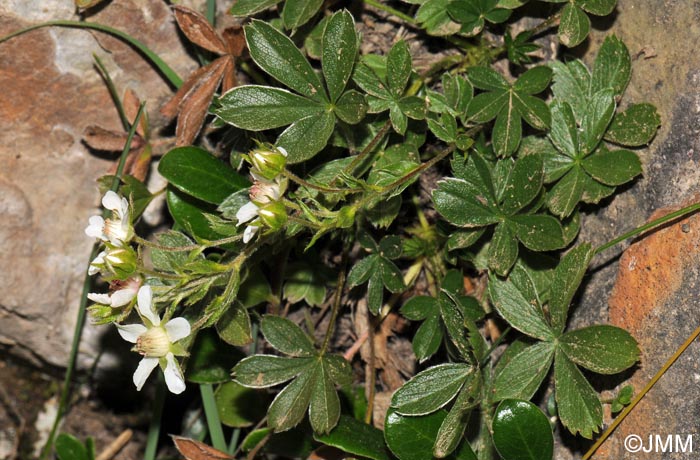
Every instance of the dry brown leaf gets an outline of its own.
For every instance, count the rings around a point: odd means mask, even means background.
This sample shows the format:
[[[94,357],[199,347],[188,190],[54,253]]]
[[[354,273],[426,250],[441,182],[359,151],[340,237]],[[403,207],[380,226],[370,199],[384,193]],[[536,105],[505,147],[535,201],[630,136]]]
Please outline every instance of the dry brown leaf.
[[[125,115],[129,123],[133,123],[136,118],[137,117],[141,102],[137,95],[129,88],[127,88],[122,99],[122,104]],[[139,124],[135,132],[145,139],[147,135],[146,131],[148,126],[148,120],[146,111],[144,111],[140,119]]]
[[[227,55],[218,59],[204,68],[208,71],[199,77],[196,84],[183,99],[179,107],[180,111],[176,128],[176,146],[188,145],[192,143],[201,129],[214,93],[223,79],[227,64],[230,59]]]
[[[172,435],[171,437],[178,451],[184,456],[186,460],[235,460],[233,456],[212,447],[204,443],[189,438]]]
[[[245,48],[245,40],[243,30],[240,26],[228,27],[220,37],[202,15],[191,9],[180,6],[174,6],[173,10],[179,26],[190,41],[210,51],[217,53],[221,56],[209,64],[193,72],[176,93],[160,110],[163,115],[168,118],[178,117],[176,129],[176,145],[180,146],[192,144],[204,122],[211,99],[220,84],[224,93],[237,85],[235,70],[235,59],[241,55]]]
[[[105,129],[99,126],[91,125],[84,130],[83,139],[88,146],[96,150],[109,151],[120,151],[123,149],[128,137],[127,134]],[[135,149],[142,147],[145,141],[139,136],[133,136],[130,148]]]
[[[226,43],[221,38],[203,15],[193,10],[183,6],[176,5],[172,7],[179,27],[185,35],[190,41],[207,50],[220,55],[228,54]]]

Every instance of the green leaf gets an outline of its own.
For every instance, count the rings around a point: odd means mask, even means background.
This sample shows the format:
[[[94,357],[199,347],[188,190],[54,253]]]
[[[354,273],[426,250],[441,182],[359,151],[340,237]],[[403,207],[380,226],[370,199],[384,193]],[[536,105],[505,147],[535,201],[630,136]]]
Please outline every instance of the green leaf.
[[[508,399],[501,402],[497,408],[492,422],[493,438],[494,444],[503,460],[551,460],[553,456],[553,449],[554,441],[551,427],[548,418],[538,407],[528,401],[512,399]]]
[[[302,420],[317,386],[317,381],[320,377],[320,360],[313,358],[304,358],[313,360],[298,376],[298,377],[283,389],[274,399],[268,410],[268,424],[273,428],[275,432],[280,432],[288,430],[294,427]]]
[[[597,147],[604,135],[610,123],[615,112],[615,102],[612,90],[606,89],[594,94],[590,101],[582,121],[581,146],[582,153],[587,154],[591,152]]]
[[[252,340],[250,318],[246,309],[240,305],[234,304],[226,310],[216,324],[216,329],[221,339],[231,345],[238,346],[248,345]]]
[[[179,273],[189,260],[189,251],[182,251],[162,250],[155,247],[151,249],[151,261],[155,270]],[[171,230],[156,235],[156,241],[159,246],[172,248],[186,246],[193,244],[192,240],[182,233]],[[200,255],[199,258],[204,257]]]
[[[630,105],[624,112],[616,113],[605,135],[605,140],[624,146],[634,147],[646,145],[650,142],[656,133],[661,123],[660,117],[655,107],[651,104],[645,103]]]
[[[442,36],[448,36],[457,33],[461,29],[460,24],[452,21],[448,13],[447,6],[451,0],[426,0],[419,8],[415,16],[416,21],[424,28],[429,35]]]
[[[554,337],[552,330],[546,321],[540,305],[533,305],[513,283],[508,279],[504,280],[492,275],[489,279],[488,291],[494,306],[502,317],[515,328],[528,335],[543,340],[552,340]]]
[[[382,282],[389,291],[393,293],[397,293],[403,291],[406,287],[403,281],[403,276],[399,268],[391,261],[385,258],[381,258],[380,269],[381,270]]]
[[[428,316],[415,333],[412,343],[412,347],[417,360],[422,363],[437,352],[444,337],[444,333],[440,324],[440,318],[438,314],[433,314]]]
[[[265,416],[267,407],[265,401],[260,392],[242,386],[235,382],[227,382],[219,386],[215,394],[215,399],[221,423],[227,426],[239,428],[250,427]]]
[[[498,72],[488,67],[476,66],[468,68],[467,73],[470,83],[476,88],[488,91],[508,90],[511,86],[506,79]]]
[[[351,75],[357,55],[359,45],[352,15],[346,9],[333,14],[328,21],[323,34],[322,63],[323,73],[330,96],[331,102],[336,102],[343,92]]]
[[[409,79],[412,69],[412,61],[408,46],[405,41],[401,40],[394,44],[387,55],[387,76],[388,90],[394,98],[398,98],[403,95],[404,90]]]
[[[322,357],[324,367],[325,365],[326,372],[332,382],[340,386],[346,386],[351,385],[353,381],[352,368],[350,364],[346,359],[339,355],[326,353]]]
[[[586,182],[584,192],[582,199],[583,202],[588,203],[597,204],[603,199],[613,194],[615,190],[615,187],[608,186],[601,183],[594,179],[590,176],[586,176]]]
[[[322,113],[324,109],[321,104],[306,97],[300,96],[283,89],[264,86],[250,85],[237,87],[226,93],[219,100],[220,106],[213,110],[215,114],[226,122],[244,130],[258,131],[276,128],[288,125],[304,118]]]
[[[209,328],[198,333],[194,344],[190,352],[186,374],[187,380],[196,383],[219,383],[229,381],[229,370],[238,359],[240,354],[231,352],[230,346],[221,340],[214,331]]]
[[[519,93],[530,95],[541,93],[547,88],[552,78],[553,72],[551,68],[544,66],[537,66],[528,70],[519,77],[513,86],[513,90]]]
[[[492,133],[492,140],[494,148],[498,156],[509,156],[516,151],[520,142],[522,135],[522,125],[520,113],[517,109],[514,103],[515,97],[513,93],[509,92],[509,96],[506,103],[500,112],[496,119]]]
[[[400,308],[400,312],[403,316],[412,321],[416,321],[423,320],[438,312],[439,305],[437,300],[433,297],[420,295],[412,297]]]
[[[64,433],[60,433],[57,438],[54,445],[58,459],[61,460],[89,460],[88,452],[84,444],[72,435]]]
[[[367,290],[367,296],[368,308],[373,314],[377,315],[381,309],[383,304],[384,287],[383,280],[382,265],[378,264],[378,270],[372,273],[368,281]]]
[[[555,61],[549,63],[554,73],[552,91],[555,97],[555,101],[565,102],[571,105],[577,122],[581,122],[581,118],[587,107],[590,87],[590,74],[586,66],[579,60],[573,60],[565,64],[563,62]]]
[[[552,188],[549,192],[547,198],[549,210],[558,217],[565,218],[571,214],[581,200],[586,182],[586,175],[580,166],[574,166]]]
[[[554,270],[552,285],[550,289],[550,298],[549,307],[551,324],[554,330],[560,333],[565,329],[569,306],[575,294],[579,287],[594,253],[589,243],[582,243],[571,250],[565,255]]]
[[[478,403],[481,376],[475,373],[470,375],[444,420],[441,425],[436,437],[433,449],[433,454],[439,458],[444,458],[455,450],[462,441],[463,437],[469,418],[470,412]],[[465,448],[469,442],[465,442]],[[472,451],[472,455],[476,458]]]
[[[479,8],[478,2],[471,0],[454,0],[448,4],[448,13],[454,20],[461,23],[463,33],[468,36],[473,36],[477,34],[483,29],[484,25],[483,11]]]
[[[453,300],[453,297],[444,291],[439,294],[440,313],[444,324],[451,342],[459,353],[462,359],[466,362],[473,362],[474,359],[471,345],[467,337],[469,332],[465,325],[466,321],[462,315],[456,304]]]
[[[232,374],[235,381],[244,386],[254,388],[262,388],[274,386],[287,381],[308,370],[316,362],[316,358],[289,358],[270,355],[253,355],[242,360],[232,369]]]
[[[249,186],[249,181],[205,150],[197,147],[191,146],[187,147],[179,147],[169,151],[160,161],[158,167],[159,173],[173,185],[184,192],[208,203],[219,204],[226,198],[233,193]]]
[[[307,23],[319,10],[323,4],[323,0],[286,0],[281,16],[286,29],[290,30],[294,30]]]
[[[595,94],[599,91],[606,89],[612,89],[615,95],[622,95],[631,77],[631,61],[629,53],[623,41],[613,35],[606,37],[600,49],[595,61],[592,74],[591,87],[591,93]],[[614,8],[615,1],[611,1],[612,4]]]
[[[598,431],[603,422],[603,410],[597,394],[580,371],[561,350],[557,350],[555,357],[555,393],[559,417],[564,426],[573,434],[580,433],[584,438],[591,439],[594,433]]]
[[[282,0],[236,0],[235,2],[229,10],[229,14],[238,17],[242,17],[249,16],[264,10],[279,3]]]
[[[551,342],[539,342],[522,350],[506,363],[496,375],[494,382],[494,389],[493,400],[495,401],[512,398],[529,400],[539,388],[546,376],[551,366],[555,351],[555,345]]]
[[[514,165],[507,179],[501,198],[502,203],[500,207],[503,212],[509,215],[513,214],[520,210],[530,203],[540,192],[543,182],[544,177],[543,170],[543,159],[541,155],[534,154],[522,157],[515,161]]]
[[[640,352],[635,339],[624,329],[608,325],[596,325],[568,332],[560,338],[560,347],[572,361],[581,366],[600,374],[616,374],[632,366],[639,360]]]
[[[579,3],[583,9],[589,13],[600,16],[605,16],[610,14],[614,10],[617,0],[584,0]]]
[[[351,90],[344,93],[337,102],[334,112],[339,119],[351,125],[359,123],[365,116],[369,108],[364,95],[354,90]]]
[[[578,129],[573,111],[569,103],[561,101],[555,101],[551,107],[552,120],[549,138],[559,151],[568,157],[573,158],[577,156],[579,148],[579,142]]]
[[[446,412],[442,410],[426,416],[416,417],[403,416],[389,408],[385,421],[384,437],[387,445],[394,455],[400,460],[425,460],[433,458],[433,443],[446,416]],[[464,442],[462,446],[454,453],[446,458],[450,460],[477,460],[468,443]]]
[[[517,111],[528,124],[533,127],[540,130],[544,130],[548,129],[551,123],[551,115],[548,105],[542,100],[533,96],[516,93],[514,95],[513,102]]]
[[[467,227],[479,227],[496,223],[500,220],[492,210],[483,204],[473,193],[473,188],[465,181],[461,179],[449,178],[438,183],[438,187],[433,192],[433,199],[436,209],[446,220],[455,225]]]
[[[392,457],[385,444],[384,439],[383,432],[377,428],[345,415],[341,415],[337,425],[330,433],[323,435],[314,432],[314,438],[319,442],[339,449],[350,454],[373,460],[392,460]]]
[[[488,252],[488,267],[501,276],[507,275],[517,258],[519,250],[518,243],[512,228],[508,223],[504,223],[496,225]]]
[[[327,434],[337,423],[340,416],[340,402],[333,383],[328,374],[327,366],[324,359],[317,368],[314,388],[311,396],[309,412],[309,419],[314,432],[321,434]]]
[[[584,12],[572,3],[567,3],[561,11],[561,18],[558,32],[558,36],[562,44],[570,48],[579,45],[587,36],[590,29],[590,20]]]
[[[475,244],[483,235],[486,229],[482,228],[478,228],[476,229],[460,229],[452,232],[449,236],[446,245],[448,251],[467,248]]]
[[[369,255],[355,264],[350,271],[347,277],[347,282],[349,287],[359,286],[369,280],[370,276],[378,270],[379,259],[377,255]]]
[[[412,119],[421,120],[425,119],[426,115],[426,102],[425,98],[416,96],[409,96],[401,98],[398,102],[398,106],[402,113],[408,117]]]
[[[301,261],[297,264],[291,264],[287,271],[287,280],[284,286],[284,296],[290,303],[296,303],[303,300],[312,306],[318,306],[322,304],[326,297],[325,276],[325,271],[319,266],[312,266]]]
[[[501,111],[510,101],[510,91],[497,91],[486,92],[478,95],[473,98],[470,103],[467,110],[467,116],[473,121],[477,123],[485,123],[497,117]]]
[[[474,367],[464,364],[456,363],[452,364],[442,364],[427,369],[414,376],[395,392],[392,398],[391,405],[398,413],[412,416],[429,414],[436,411],[444,406],[455,397],[463,385],[468,375],[474,371]]]
[[[583,168],[596,180],[610,186],[617,186],[628,182],[638,175],[642,174],[642,169],[641,162],[636,153],[628,150],[614,150],[600,149],[584,159],[582,163]]]
[[[298,121],[285,130],[280,136],[277,141],[277,146],[285,148],[288,153],[287,162],[291,164],[297,163],[308,160],[314,156],[326,146],[331,135],[335,127],[335,118],[330,112],[322,112],[317,114],[309,116]]]
[[[562,229],[561,225],[557,219],[548,215],[517,215],[509,217],[509,222],[514,224],[516,236],[527,248],[536,251],[547,251],[559,249],[565,246]]]
[[[277,80],[298,93],[318,101],[327,100],[327,96],[319,77],[301,52],[289,38],[271,25],[263,21],[253,20],[245,29],[246,39],[251,57],[259,67]],[[307,2],[302,0],[297,3],[313,4],[313,1]]]
[[[316,354],[316,350],[308,335],[302,331],[300,327],[288,319],[273,315],[264,315],[261,322],[261,330],[265,338],[273,348],[285,354],[296,357],[299,356],[312,356]]]

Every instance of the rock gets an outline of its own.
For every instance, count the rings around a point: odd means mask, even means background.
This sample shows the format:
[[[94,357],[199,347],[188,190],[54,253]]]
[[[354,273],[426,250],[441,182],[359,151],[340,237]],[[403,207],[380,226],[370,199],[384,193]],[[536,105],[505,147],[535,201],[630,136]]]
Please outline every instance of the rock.
[[[700,157],[700,96],[696,90],[700,79],[700,57],[690,48],[700,37],[698,6],[687,2],[651,0],[642,4],[633,0],[619,0],[613,23],[601,20],[590,41],[590,50],[596,52],[606,35],[614,33],[627,44],[633,59],[633,77],[621,103],[652,102],[662,115],[662,126],[650,148],[639,151],[644,165],[644,176],[613,199],[608,206],[584,217],[582,239],[599,245],[654,218],[700,200],[700,169],[697,164]],[[696,216],[645,235],[622,254],[625,245],[606,251],[595,259],[570,327],[609,322],[629,330],[641,345],[642,357],[639,366],[622,376],[597,380],[597,390],[611,390],[624,383],[632,384],[637,394],[697,326],[697,288],[700,282],[700,222]],[[696,432],[700,394],[696,391],[700,375],[697,360],[698,345],[694,344],[673,366],[595,454],[592,458],[600,460],[639,459],[641,454],[625,451],[624,439],[635,433],[647,442],[649,435],[688,435]],[[562,449],[554,456],[558,459],[579,458],[589,445],[577,442],[576,454]],[[673,453],[647,454],[650,458],[687,459],[687,453],[676,453],[674,444]],[[608,414],[606,424],[612,421]]]
[[[84,275],[92,243],[83,233],[89,216],[98,213],[99,198],[95,180],[107,171],[116,157],[88,152],[81,140],[86,125],[97,124],[109,129],[121,130],[119,119],[106,87],[93,65],[93,52],[102,59],[120,92],[129,87],[146,100],[152,124],[162,123],[156,112],[160,104],[172,94],[172,89],[142,55],[118,39],[99,32],[55,27],[33,31],[1,44],[0,85],[4,94],[0,101],[0,119],[6,120],[0,139],[0,262],[5,276],[0,305],[0,343],[12,352],[36,363],[64,366],[69,352]],[[143,2],[136,0],[115,0],[108,3],[87,20],[111,26],[137,38],[157,53],[181,76],[185,76],[196,66],[183,45],[165,2]],[[29,1],[12,0],[0,2],[0,36],[43,21],[59,19],[78,20],[72,0]],[[94,360],[98,338],[106,329],[87,326],[83,337],[81,363],[88,366]]]

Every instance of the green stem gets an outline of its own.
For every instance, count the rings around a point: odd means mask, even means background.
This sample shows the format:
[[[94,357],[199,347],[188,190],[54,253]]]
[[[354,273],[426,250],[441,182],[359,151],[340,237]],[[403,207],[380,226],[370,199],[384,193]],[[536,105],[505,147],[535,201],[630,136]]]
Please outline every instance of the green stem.
[[[224,436],[222,426],[220,421],[212,384],[200,384],[200,390],[206,419],[213,447],[219,450],[226,451],[227,447]]]
[[[106,68],[99,57],[93,53],[93,57],[100,73],[103,78],[115,105],[124,129],[129,131],[129,122],[124,110],[123,105],[115,86]]]
[[[700,203],[695,203],[695,204],[685,207],[677,211],[668,214],[636,228],[599,247],[595,250],[594,254],[598,254],[606,250],[627,239],[638,235],[669,222],[696,212],[700,209]]]
[[[345,269],[347,262],[347,251],[343,251],[343,260],[341,264],[342,268],[339,272],[336,287],[335,295],[328,327],[326,331],[321,351],[322,355],[327,351],[334,328],[335,323],[340,309],[342,294],[345,284]]]
[[[364,3],[374,7],[375,8],[381,10],[397,17],[415,26],[417,23],[414,18],[398,10],[383,4],[377,0],[364,0]]]
[[[532,36],[535,36],[549,29],[558,25],[560,21],[561,17],[561,12],[557,12],[542,22],[532,29],[530,31]]]
[[[206,16],[207,20],[214,28],[216,25],[216,0],[207,0],[206,7],[207,5]]]
[[[65,20],[55,20],[27,27],[0,38],[0,43],[6,41],[23,34],[40,28],[53,26],[90,29],[96,30],[116,36],[129,44],[145,55],[162,74],[173,87],[178,88],[182,85],[182,80],[173,69],[168,66],[159,56],[140,41],[121,31],[101,24],[88,22]]]
[[[342,171],[345,173],[350,174],[361,160],[374,150],[374,149],[379,142],[386,134],[391,126],[391,122],[388,120],[377,133],[367,146],[366,145],[365,149],[353,158],[352,162]]]
[[[161,420],[163,410],[166,396],[166,386],[162,374],[159,373],[158,382],[156,389],[156,394],[153,408],[151,421],[149,426],[146,449],[144,455],[144,460],[155,460],[158,444],[160,432]]]
[[[326,193],[345,193],[343,194],[360,192],[363,190],[358,188],[342,189],[327,187],[311,183],[303,179],[292,172],[285,169],[282,174],[289,179],[294,182],[306,188],[320,191]]]

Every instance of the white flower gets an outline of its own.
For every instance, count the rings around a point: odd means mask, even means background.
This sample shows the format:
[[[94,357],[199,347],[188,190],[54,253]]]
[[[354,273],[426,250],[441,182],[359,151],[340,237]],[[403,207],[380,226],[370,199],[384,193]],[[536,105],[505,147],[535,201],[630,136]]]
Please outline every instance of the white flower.
[[[161,325],[161,320],[153,307],[151,286],[144,286],[139,289],[137,296],[137,304],[138,310],[146,325],[139,324],[121,325],[117,324],[119,334],[127,341],[136,344],[133,350],[144,356],[133,375],[133,381],[136,387],[140,391],[147,378],[158,364],[163,370],[167,387],[172,393],[179,394],[185,390],[185,381],[180,367],[175,358],[175,354],[185,354],[180,346],[174,343],[190,335],[191,330],[190,323],[184,318],[180,317],[169,320],[165,325]]]
[[[113,191],[108,191],[104,196],[102,200],[102,205],[107,209],[112,211],[112,218],[106,220],[99,216],[93,216],[89,218],[89,224],[85,231],[86,235],[104,241],[108,241],[117,246],[122,246],[130,240],[133,235],[133,229],[131,225],[128,201]]]
[[[105,276],[114,277],[121,279],[126,279],[137,269],[137,256],[131,246],[115,246],[106,241],[106,250],[99,253],[91,262],[88,271],[88,275],[94,275],[100,272]]]
[[[287,184],[286,179],[278,179],[273,181],[267,180],[253,172],[251,172],[255,180],[249,191],[250,201],[241,207],[235,215],[239,225],[252,221],[258,217],[261,208],[280,199],[285,192]],[[244,231],[243,238],[243,243],[248,243],[253,237],[259,229],[261,225],[256,225],[258,220],[248,225]]]
[[[124,281],[115,281],[111,283],[112,294],[92,293],[88,293],[87,297],[94,302],[114,308],[121,307],[130,303],[136,297],[142,282],[141,278],[137,277],[132,277]]]

